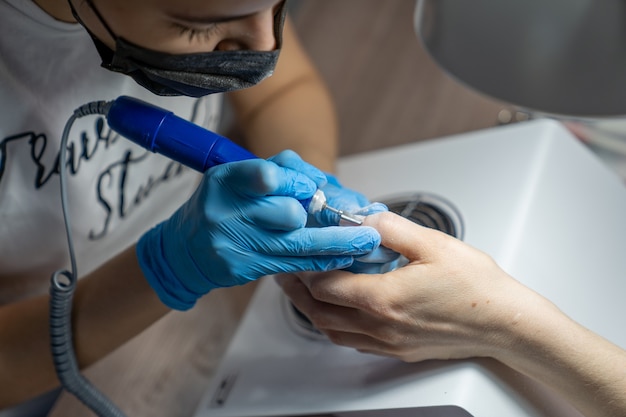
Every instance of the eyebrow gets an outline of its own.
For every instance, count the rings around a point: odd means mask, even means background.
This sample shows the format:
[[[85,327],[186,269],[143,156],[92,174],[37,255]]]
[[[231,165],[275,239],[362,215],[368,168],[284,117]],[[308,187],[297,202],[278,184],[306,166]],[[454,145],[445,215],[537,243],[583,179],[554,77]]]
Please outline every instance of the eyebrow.
[[[181,15],[174,13],[169,13],[169,16],[174,19],[183,22],[194,24],[209,24],[222,23],[242,19],[249,17],[257,13],[256,12],[248,14],[235,16],[227,16],[221,17],[217,16]]]

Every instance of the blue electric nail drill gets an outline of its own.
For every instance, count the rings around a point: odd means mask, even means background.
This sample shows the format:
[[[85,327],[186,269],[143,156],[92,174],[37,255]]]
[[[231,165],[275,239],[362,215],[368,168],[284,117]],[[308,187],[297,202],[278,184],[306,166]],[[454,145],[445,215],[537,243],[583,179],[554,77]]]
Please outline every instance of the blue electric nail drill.
[[[177,116],[172,112],[132,97],[121,96],[107,104],[108,109],[106,116],[109,126],[118,133],[137,144],[151,151],[165,156],[200,172],[204,172],[215,165],[242,160],[257,158],[257,156],[226,138],[218,134]],[[357,216],[350,214],[327,205],[326,198],[322,190],[317,190],[313,197],[300,202],[310,215],[325,209],[337,214],[339,218],[353,224],[362,224],[362,219]]]

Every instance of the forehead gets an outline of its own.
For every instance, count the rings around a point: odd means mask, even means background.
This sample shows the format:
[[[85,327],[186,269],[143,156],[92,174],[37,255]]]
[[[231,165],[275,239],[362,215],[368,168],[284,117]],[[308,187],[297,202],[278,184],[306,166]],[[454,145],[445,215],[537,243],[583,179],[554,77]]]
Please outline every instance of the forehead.
[[[133,0],[132,3],[138,4],[143,2],[143,6],[152,7],[165,12],[175,12],[188,14],[201,13],[206,15],[210,14],[217,17],[246,16],[270,8],[279,3],[279,0]],[[127,4],[128,0],[114,0],[123,2]]]

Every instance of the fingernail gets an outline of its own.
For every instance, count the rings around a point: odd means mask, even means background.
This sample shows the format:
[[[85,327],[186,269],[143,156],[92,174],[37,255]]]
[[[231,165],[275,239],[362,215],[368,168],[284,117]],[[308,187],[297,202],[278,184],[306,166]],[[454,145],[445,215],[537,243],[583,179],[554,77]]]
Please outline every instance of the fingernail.
[[[388,211],[388,208],[385,204],[376,202],[361,208],[357,211],[355,212],[356,214],[365,215],[369,215],[377,213],[382,212]]]

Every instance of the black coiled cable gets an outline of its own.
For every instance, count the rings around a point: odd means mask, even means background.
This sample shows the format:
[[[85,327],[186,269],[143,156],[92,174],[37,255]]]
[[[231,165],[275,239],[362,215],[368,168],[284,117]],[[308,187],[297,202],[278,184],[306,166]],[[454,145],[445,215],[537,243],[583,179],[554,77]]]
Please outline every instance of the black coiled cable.
[[[73,124],[76,119],[84,116],[97,114],[106,115],[112,103],[104,101],[97,101],[88,103],[76,109],[66,124],[61,138],[59,168],[61,200],[71,265],[71,271],[63,270],[56,271],[51,277],[50,294],[49,326],[51,349],[56,373],[64,389],[72,394],[99,416],[104,417],[124,417],[123,413],[103,394],[99,391],[80,373],[73,344],[72,320],[72,305],[78,277],[68,209],[66,180],[67,144],[69,133]]]

